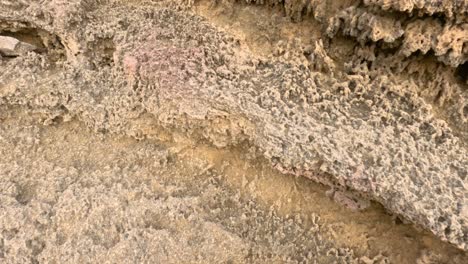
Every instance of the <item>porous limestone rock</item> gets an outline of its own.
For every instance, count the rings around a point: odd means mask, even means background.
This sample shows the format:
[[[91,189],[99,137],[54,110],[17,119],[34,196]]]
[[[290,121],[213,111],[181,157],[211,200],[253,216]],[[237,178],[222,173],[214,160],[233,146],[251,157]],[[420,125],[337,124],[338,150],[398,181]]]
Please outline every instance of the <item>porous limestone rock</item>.
[[[416,83],[413,79],[401,80],[384,66],[373,68],[362,57],[351,61],[347,68],[341,65],[333,67],[332,54],[326,51],[333,43],[318,42],[312,56],[329,64],[324,73],[305,63],[300,52],[279,53],[277,57],[259,57],[242,47],[239,40],[219,30],[198,16],[156,6],[128,7],[83,0],[65,1],[11,1],[1,0],[0,22],[6,21],[10,26],[39,28],[58,38],[66,51],[66,56],[54,61],[47,54],[29,53],[24,56],[0,62],[0,106],[22,107],[28,111],[42,114],[44,124],[53,124],[59,120],[78,119],[95,132],[125,134],[141,139],[151,135],[137,124],[144,118],[151,120],[151,124],[170,130],[181,131],[194,138],[206,141],[218,147],[248,145],[258,157],[266,159],[276,168],[284,172],[307,177],[341,190],[348,190],[380,203],[391,212],[421,226],[462,249],[468,249],[468,210],[467,179],[468,167],[467,138],[462,130],[458,135],[450,122],[434,110],[433,103],[426,100],[420,93],[427,80]],[[364,36],[372,41],[395,41],[403,35],[398,23],[390,23],[398,30],[387,32],[379,23],[354,23],[356,17],[350,17],[345,24],[356,29],[355,37]],[[466,127],[466,101],[460,101],[456,107],[463,107],[456,120]],[[464,40],[432,46],[444,53],[444,48],[453,44],[458,48]],[[453,84],[454,94],[466,99],[466,90]],[[467,49],[457,49],[454,56],[465,55]],[[365,14],[365,21],[381,21]],[[456,34],[466,33],[466,28],[459,27]],[[449,29],[446,40],[455,38]],[[377,45],[374,52],[385,50]]]
[[[451,18],[456,15],[459,15],[466,19],[466,13],[468,10],[468,1],[464,0],[364,0],[363,2],[367,5],[375,5],[379,6],[385,10],[393,9],[398,11],[411,13],[412,12],[419,11],[425,14],[431,15],[439,13],[444,13],[447,17]]]

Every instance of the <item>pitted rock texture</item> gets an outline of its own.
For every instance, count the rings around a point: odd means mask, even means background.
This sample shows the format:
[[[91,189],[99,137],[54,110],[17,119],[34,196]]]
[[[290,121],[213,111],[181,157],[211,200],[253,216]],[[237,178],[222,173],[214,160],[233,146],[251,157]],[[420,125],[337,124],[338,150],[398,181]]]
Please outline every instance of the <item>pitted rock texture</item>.
[[[350,249],[336,245],[334,241],[323,236],[326,227],[317,215],[311,215],[313,223],[310,228],[297,216],[283,217],[270,210],[266,210],[254,200],[244,198],[224,184],[220,179],[223,171],[218,171],[205,160],[184,161],[181,154],[164,145],[127,139],[102,136],[83,130],[78,122],[73,121],[55,126],[43,127],[30,117],[13,112],[6,113],[0,129],[0,170],[2,174],[0,181],[0,262],[5,263],[88,263],[92,262],[119,263],[249,263],[281,262],[296,263],[317,261],[329,263],[359,263],[359,257]],[[384,256],[366,257],[364,259],[387,260]]]
[[[0,259],[1,263],[92,263],[101,261],[107,263],[321,263],[466,263],[468,255],[424,232],[412,230],[411,226],[399,224],[375,208],[361,212],[354,212],[340,206],[320,193],[325,189],[302,177],[289,177],[273,171],[268,164],[245,157],[247,153],[232,149],[218,149],[176,133],[166,134],[153,126],[147,128],[154,133],[151,138],[140,139],[88,131],[79,120],[56,121],[54,125],[41,125],[41,114],[32,114],[21,107],[12,107],[1,112],[0,149]],[[336,199],[343,199],[344,195],[335,193]]]
[[[441,22],[436,18],[423,18],[415,20],[407,19],[402,19],[398,15],[392,14],[387,14],[381,11],[370,11],[365,8],[357,8],[353,6],[340,12],[332,18],[327,31],[331,37],[339,31],[345,35],[355,37],[361,42],[370,41],[377,42],[381,40],[386,43],[393,43],[390,47],[401,46],[398,52],[407,57],[412,55],[418,51],[424,54],[432,51],[437,58],[442,62],[453,67],[463,64],[468,60],[468,38],[466,33],[468,29],[468,23]]]
[[[438,0],[364,0],[365,5],[376,5],[386,10],[391,9],[409,13],[414,12],[419,12],[425,14],[434,15],[432,14],[442,13],[451,18],[458,15],[466,19],[466,14],[468,10],[468,2],[465,0],[450,0],[446,1]]]
[[[322,13],[312,15],[319,21],[341,21],[334,31],[324,24],[323,37],[338,38],[333,32],[344,31],[345,35],[375,41],[369,44],[365,40],[353,47],[359,54],[347,61],[333,58],[333,39],[328,39],[326,46],[318,38],[311,49],[293,41],[284,52],[280,51],[268,57],[260,57],[246,49],[242,42],[196,15],[177,11],[163,3],[127,6],[119,1],[16,1],[0,0],[0,35],[34,29],[47,32],[38,36],[47,48],[45,52],[31,52],[15,58],[3,58],[0,62],[0,108],[23,107],[31,113],[40,113],[45,126],[77,118],[97,133],[126,135],[141,139],[151,136],[151,127],[159,126],[171,130],[179,131],[220,148],[230,146],[248,146],[254,156],[264,158],[281,171],[309,178],[381,203],[387,210],[429,230],[442,239],[464,250],[468,249],[467,138],[467,101],[466,84],[444,76],[447,87],[436,93],[437,103],[428,100],[434,90],[426,91],[433,80],[403,77],[422,73],[429,68],[408,72],[422,64],[417,59],[409,58],[393,68],[391,63],[381,66],[385,61],[399,59],[398,54],[386,53],[385,49],[434,49],[436,59],[445,62],[445,54],[450,66],[430,61],[445,73],[466,62],[466,24],[463,19],[451,22],[456,28],[448,26],[438,53],[439,41],[416,48],[399,38],[407,35],[410,19],[400,22],[379,18],[392,15],[375,16],[359,11],[359,20],[347,0],[342,6],[319,4],[324,9]],[[445,96],[455,109],[435,111],[435,107]],[[196,3],[182,1],[181,5],[188,8]]]

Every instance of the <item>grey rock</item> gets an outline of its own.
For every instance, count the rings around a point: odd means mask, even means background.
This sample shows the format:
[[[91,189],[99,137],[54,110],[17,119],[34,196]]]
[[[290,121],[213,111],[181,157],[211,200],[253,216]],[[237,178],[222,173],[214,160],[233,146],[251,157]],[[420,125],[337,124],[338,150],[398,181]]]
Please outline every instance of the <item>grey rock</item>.
[[[23,42],[20,41],[15,38],[7,36],[0,36],[0,53],[4,55],[5,56],[18,56],[30,51],[33,51],[37,49],[37,47],[33,45]]]

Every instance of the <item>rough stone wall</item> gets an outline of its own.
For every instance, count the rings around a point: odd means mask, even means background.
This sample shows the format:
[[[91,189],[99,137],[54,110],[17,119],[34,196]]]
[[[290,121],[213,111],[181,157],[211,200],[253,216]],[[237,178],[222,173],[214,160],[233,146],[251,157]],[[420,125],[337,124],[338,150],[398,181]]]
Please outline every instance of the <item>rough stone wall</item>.
[[[468,156],[466,147],[467,107],[466,86],[449,79],[448,87],[434,97],[447,97],[457,111],[451,109],[439,115],[421,91],[425,91],[428,80],[401,79],[413,67],[399,64],[390,70],[382,65],[386,59],[394,62],[398,54],[408,57],[417,50],[433,50],[436,59],[449,65],[439,66],[441,73],[466,62],[466,24],[462,15],[441,9],[457,19],[442,26],[437,19],[429,18],[397,20],[395,15],[361,6],[352,6],[336,10],[336,6],[327,7],[328,1],[316,1],[285,5],[289,14],[305,14],[296,10],[323,7],[327,12],[311,15],[324,22],[324,37],[334,38],[337,33],[357,38],[361,43],[354,48],[373,60],[372,67],[360,54],[345,63],[336,61],[328,50],[334,46],[317,41],[315,47],[309,50],[296,43],[268,58],[261,58],[244,49],[234,37],[219,31],[200,17],[155,5],[129,8],[109,1],[15,1],[1,0],[0,5],[0,35],[7,34],[21,38],[21,31],[34,31],[44,49],[14,57],[8,56],[0,60],[0,107],[7,108],[19,106],[44,115],[43,124],[53,124],[59,120],[79,119],[96,132],[125,134],[139,138],[147,137],[147,132],[137,125],[140,118],[147,115],[159,126],[180,131],[219,147],[246,144],[259,156],[266,158],[275,167],[284,172],[308,177],[342,190],[348,190],[381,203],[390,211],[431,231],[439,237],[465,250],[468,246],[468,209],[467,184]],[[390,49],[397,52],[380,55],[387,48],[383,43],[390,43]],[[423,11],[431,10],[430,5],[416,6]],[[412,44],[414,34],[423,40]],[[425,27],[431,27],[422,34],[417,33]],[[458,122],[456,131],[450,120]],[[441,32],[434,41],[433,32]]]
[[[296,215],[285,217],[264,209],[258,202],[243,197],[230,188],[221,178],[225,176],[225,171],[214,165],[210,160],[193,156],[188,163],[181,151],[174,151],[175,144],[164,145],[153,142],[93,133],[83,129],[77,120],[46,126],[40,125],[38,117],[19,109],[11,108],[2,112],[0,131],[0,169],[2,173],[0,199],[0,260],[4,263],[76,263],[101,261],[113,263],[132,262],[199,263],[246,263],[285,262],[290,263],[311,262],[319,258],[321,262],[358,263],[360,258],[351,249],[340,246],[333,240],[323,236],[329,227],[316,215],[311,215],[312,221],[310,228]],[[384,256],[365,256],[363,260],[387,260]],[[464,263],[460,255],[457,263]]]

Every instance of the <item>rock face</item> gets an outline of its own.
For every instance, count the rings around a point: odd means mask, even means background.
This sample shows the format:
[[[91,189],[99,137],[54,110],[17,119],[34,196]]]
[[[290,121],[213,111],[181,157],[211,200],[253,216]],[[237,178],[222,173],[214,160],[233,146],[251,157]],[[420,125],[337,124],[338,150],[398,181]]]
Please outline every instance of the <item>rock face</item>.
[[[73,119],[80,120],[97,133],[129,135],[141,140],[152,135],[142,122],[184,133],[220,148],[231,146],[248,146],[255,156],[264,158],[280,171],[306,177],[380,203],[389,211],[429,230],[442,239],[464,250],[468,250],[468,151],[468,96],[465,83],[456,74],[457,68],[466,64],[468,51],[466,4],[436,5],[422,1],[366,1],[356,4],[352,1],[288,1],[283,7],[288,15],[298,21],[307,13],[322,25],[322,40],[316,38],[311,48],[297,42],[289,45],[268,57],[260,57],[246,49],[238,39],[214,27],[204,19],[188,12],[178,12],[164,4],[128,5],[119,1],[53,0],[40,2],[0,0],[0,32],[20,32],[34,29],[42,32],[39,36],[48,51],[43,53],[28,53],[13,59],[3,59],[0,63],[0,109],[23,108],[33,114],[39,114],[46,125]],[[352,54],[346,58],[337,58],[340,38],[351,38]],[[257,1],[261,4],[282,5],[282,1]],[[233,8],[233,2],[220,1],[219,5]],[[189,8],[194,2],[188,1],[176,6]],[[444,14],[445,19],[429,17],[436,13]],[[426,14],[420,19],[415,13]]]

